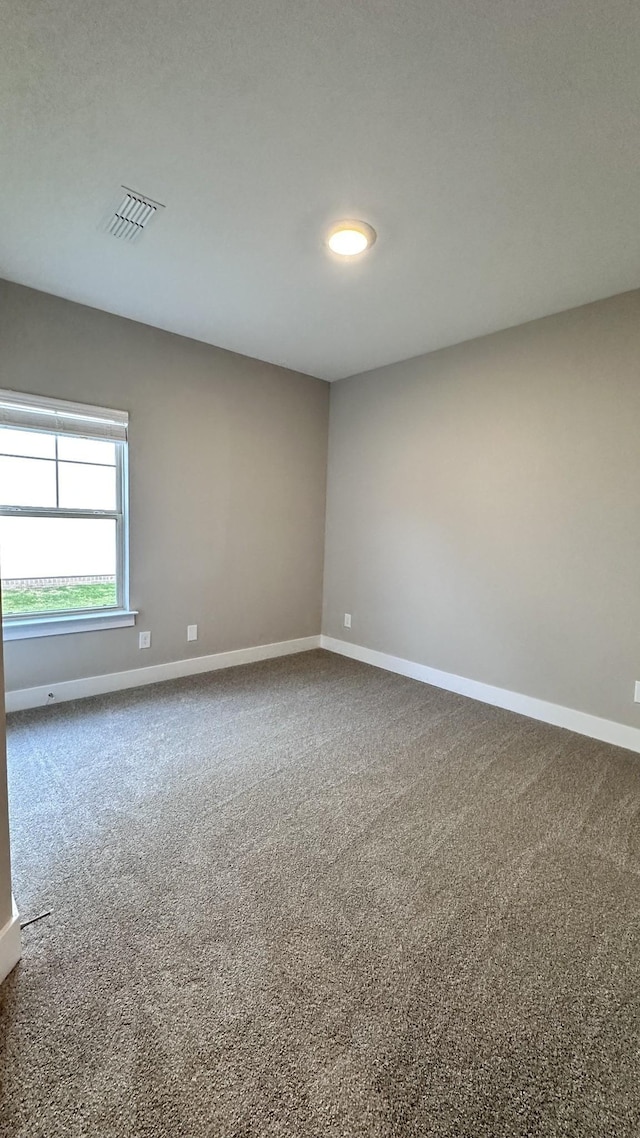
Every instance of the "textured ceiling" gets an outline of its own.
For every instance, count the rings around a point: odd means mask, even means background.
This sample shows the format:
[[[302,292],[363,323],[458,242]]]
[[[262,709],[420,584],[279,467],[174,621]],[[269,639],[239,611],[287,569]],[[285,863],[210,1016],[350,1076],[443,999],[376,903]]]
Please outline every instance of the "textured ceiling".
[[[0,275],[68,298],[322,377],[335,378],[417,354],[640,285],[640,163],[640,5],[637,0],[200,0],[4,0],[0,49],[1,150],[0,207]],[[122,183],[167,204],[137,244],[126,245],[100,231],[106,212],[117,204]],[[342,216],[363,217],[378,229],[378,243],[358,264],[337,262],[321,245],[326,224]]]

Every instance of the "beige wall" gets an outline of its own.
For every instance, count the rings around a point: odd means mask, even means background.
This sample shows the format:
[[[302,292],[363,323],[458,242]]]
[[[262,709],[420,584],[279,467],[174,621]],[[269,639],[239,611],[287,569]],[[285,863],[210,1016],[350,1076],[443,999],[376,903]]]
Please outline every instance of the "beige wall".
[[[131,555],[131,605],[140,612],[137,627],[7,643],[4,650],[8,690],[317,634],[320,629],[329,387],[326,383],[2,281],[0,285],[0,387],[114,407],[130,413]],[[138,631],[152,631],[152,649],[138,650]],[[198,623],[199,641],[186,644],[186,624]]]
[[[633,292],[332,385],[323,630],[326,634],[447,671],[636,726],[640,725],[640,706],[633,703],[633,682],[640,677],[640,292]],[[341,627],[344,610],[353,613],[351,633]]]
[[[329,495],[326,530],[324,631],[328,634],[464,676],[638,726],[640,706],[633,703],[633,683],[640,675],[640,295],[634,292],[335,384],[331,388]],[[127,409],[131,418],[131,602],[141,613],[135,628],[5,644],[7,687],[13,689],[315,634],[320,620],[328,384],[14,285],[0,283],[0,386]],[[152,629],[153,647],[141,653],[136,643],[140,629]],[[199,623],[199,642],[186,644],[186,623]],[[341,627],[344,610],[354,617],[350,635]]]
[[[0,931],[12,917],[11,871],[10,858],[8,815],[6,759],[4,701],[0,706]],[[0,642],[0,690],[3,690],[2,646]]]

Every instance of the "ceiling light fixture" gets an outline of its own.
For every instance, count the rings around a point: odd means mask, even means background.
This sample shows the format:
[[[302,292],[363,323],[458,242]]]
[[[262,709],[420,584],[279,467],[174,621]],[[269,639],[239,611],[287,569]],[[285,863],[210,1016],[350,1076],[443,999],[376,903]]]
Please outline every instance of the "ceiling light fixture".
[[[377,235],[374,229],[364,221],[344,220],[333,225],[329,231],[327,238],[327,243],[332,252],[342,257],[351,258],[364,252],[374,244]]]

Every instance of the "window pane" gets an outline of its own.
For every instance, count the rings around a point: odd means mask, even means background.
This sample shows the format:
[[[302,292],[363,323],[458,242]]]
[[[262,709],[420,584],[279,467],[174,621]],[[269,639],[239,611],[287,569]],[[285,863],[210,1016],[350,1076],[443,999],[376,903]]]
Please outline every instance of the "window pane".
[[[115,467],[102,466],[74,463],[60,462],[58,466],[59,476],[59,504],[60,508],[116,510],[116,472]]]
[[[45,458],[55,458],[55,435],[12,428],[0,427],[0,454],[6,454]]]
[[[0,517],[0,565],[2,570],[3,606],[5,616],[28,613],[91,609],[114,607],[117,603],[116,570],[116,524],[114,519],[91,519]]]
[[[114,466],[116,458],[115,451],[115,443],[69,436],[58,436],[58,455],[59,459],[81,462]]]
[[[55,462],[46,460],[0,456],[0,505],[56,507],[56,491]]]

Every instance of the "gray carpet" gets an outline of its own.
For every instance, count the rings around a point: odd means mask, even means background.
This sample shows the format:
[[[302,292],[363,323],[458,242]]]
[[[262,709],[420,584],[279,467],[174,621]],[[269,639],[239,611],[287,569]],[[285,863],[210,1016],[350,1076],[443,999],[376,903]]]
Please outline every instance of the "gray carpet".
[[[345,1138],[399,1136],[623,1138],[640,1134],[640,828],[640,757],[322,652],[313,653],[13,716],[9,726],[16,892],[23,921],[50,909],[52,915],[24,929],[24,959],[0,992],[1,1133],[12,1138],[101,1136]]]

